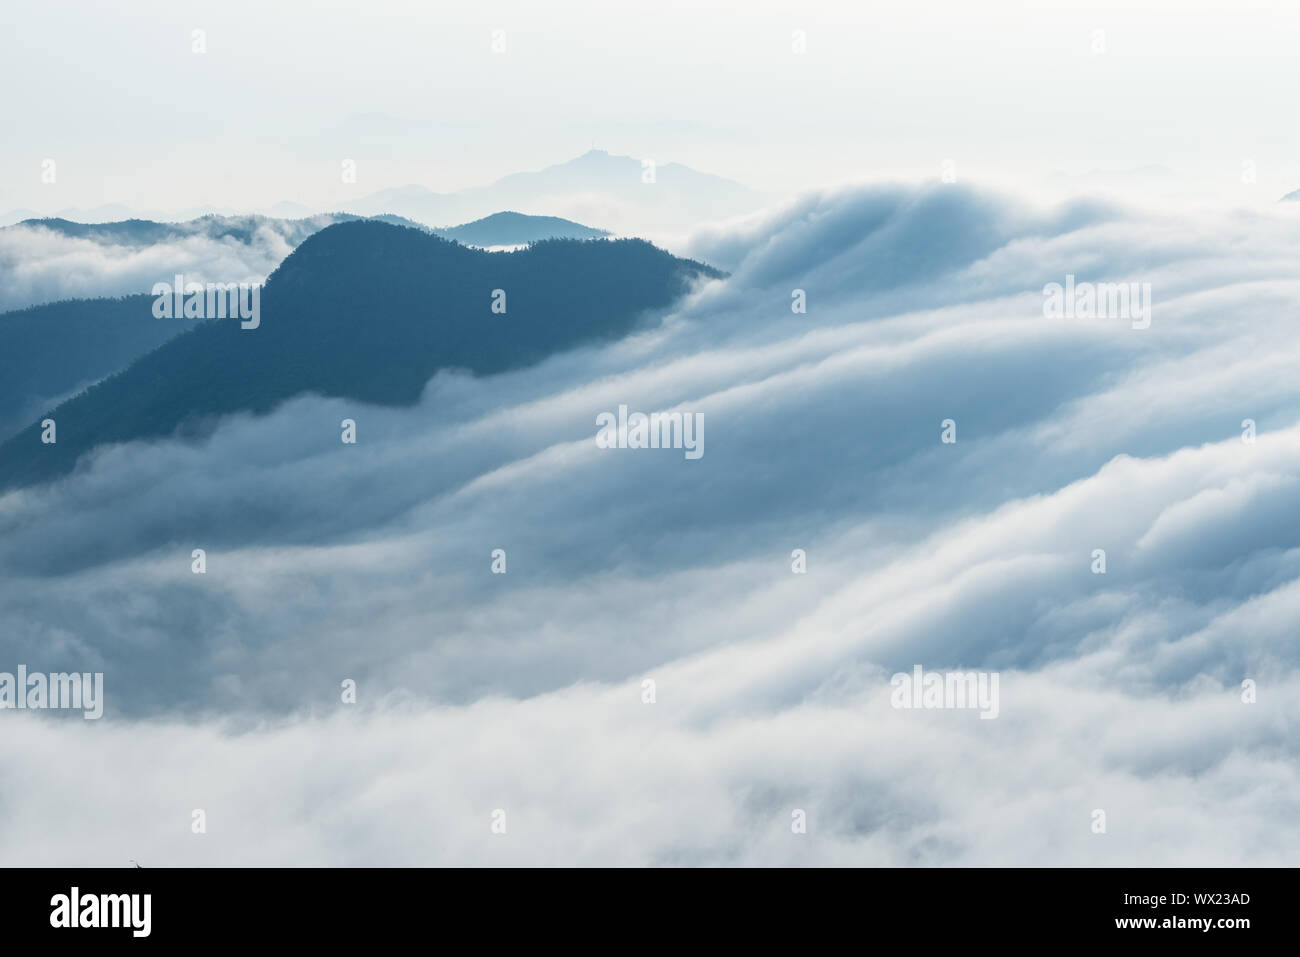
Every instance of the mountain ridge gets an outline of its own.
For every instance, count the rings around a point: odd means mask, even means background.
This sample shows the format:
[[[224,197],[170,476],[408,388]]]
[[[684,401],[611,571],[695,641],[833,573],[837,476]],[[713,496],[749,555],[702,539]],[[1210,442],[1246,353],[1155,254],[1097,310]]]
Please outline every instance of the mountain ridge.
[[[83,454],[102,444],[200,434],[220,416],[241,412],[263,414],[295,395],[311,393],[375,404],[408,405],[417,402],[429,378],[441,369],[462,369],[476,375],[489,375],[533,364],[555,353],[591,342],[624,336],[656,310],[665,308],[700,279],[723,275],[703,263],[679,259],[641,239],[545,240],[514,252],[487,252],[420,230],[369,220],[335,224],[309,237],[271,274],[261,293],[261,322],[255,330],[242,330],[238,321],[204,320],[55,408],[48,416],[57,422],[57,443],[44,445],[36,422],[0,444],[0,489],[47,480],[70,471]],[[496,290],[504,291],[505,315],[493,312]]]
[[[770,198],[738,182],[673,161],[654,165],[654,182],[644,182],[647,160],[593,148],[572,158],[537,169],[511,172],[489,183],[442,192],[414,183],[385,188],[349,199],[343,197],[324,205],[336,211],[362,216],[395,214],[436,229],[481,219],[501,210],[516,210],[529,215],[555,215],[578,221],[597,221],[617,234],[634,235],[653,230],[681,231],[701,221],[727,218],[756,211]],[[121,204],[108,204],[90,209],[63,208],[55,216],[81,221],[188,220],[211,214],[235,216],[266,215],[270,218],[305,218],[329,213],[319,206],[314,214],[302,203],[284,200],[251,213],[209,206],[194,207],[173,216],[154,212],[134,211]],[[0,215],[0,228],[36,217],[29,209],[20,209]],[[275,210],[298,214],[290,217],[269,215]]]
[[[100,223],[86,223],[59,217],[30,218],[0,229],[45,228],[69,237],[90,239],[96,242],[140,246],[197,235],[213,238],[235,238],[248,243],[253,231],[261,226],[274,225],[283,228],[287,236],[300,235],[302,239],[331,225],[365,219],[370,219],[427,231],[471,245],[518,245],[550,238],[596,238],[610,235],[609,231],[592,227],[560,217],[519,213],[512,210],[503,210],[476,220],[448,226],[432,227],[393,213],[382,213],[366,216],[344,212],[327,212],[295,218],[270,217],[258,214],[238,215],[207,214],[186,220],[172,221],[133,218]],[[478,243],[464,237],[477,236]]]

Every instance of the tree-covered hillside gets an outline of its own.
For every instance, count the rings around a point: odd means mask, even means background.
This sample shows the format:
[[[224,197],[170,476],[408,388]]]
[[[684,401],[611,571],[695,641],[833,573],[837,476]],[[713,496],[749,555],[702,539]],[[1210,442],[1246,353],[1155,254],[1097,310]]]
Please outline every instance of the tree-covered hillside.
[[[696,277],[721,275],[709,266],[677,258],[641,240],[549,240],[509,254],[472,249],[427,233],[372,220],[333,225],[304,241],[270,278],[261,294],[259,328],[243,330],[237,320],[208,320],[170,341],[55,409],[57,444],[41,444],[39,423],[34,423],[0,447],[0,488],[26,484],[66,473],[82,453],[99,444],[165,436],[202,427],[214,417],[240,411],[265,412],[292,395],[309,392],[388,404],[414,404],[428,379],[439,369],[456,368],[486,375],[524,366],[584,342],[625,336],[649,311],[668,306]],[[492,311],[503,292],[505,314]]]

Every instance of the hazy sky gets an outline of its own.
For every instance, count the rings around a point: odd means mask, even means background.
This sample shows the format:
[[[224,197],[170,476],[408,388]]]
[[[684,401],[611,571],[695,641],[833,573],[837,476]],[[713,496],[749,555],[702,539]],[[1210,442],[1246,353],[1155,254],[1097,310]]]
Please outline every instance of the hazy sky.
[[[1173,174],[1151,189],[1230,202],[1266,203],[1300,186],[1300,135],[1293,120],[1300,44],[1300,3],[1295,0],[1020,2],[801,2],[413,2],[406,0],[354,2],[133,0],[109,6],[86,0],[9,0],[0,9],[0,74],[6,90],[0,168],[0,211],[24,206],[42,213],[119,201],[137,208],[183,209],[205,203],[251,209],[288,199],[316,206],[411,182],[446,191],[566,160],[590,148],[684,164],[779,192],[850,178],[937,176],[948,158],[961,178],[1039,186],[1054,174],[1164,166]],[[358,163],[357,184],[340,183],[340,163],[349,157]],[[57,182],[40,182],[44,159],[57,161]],[[191,52],[195,29],[206,30],[206,53]],[[493,29],[505,31],[505,53],[491,52]],[[806,30],[807,53],[791,50],[795,30]],[[1253,161],[1256,181],[1242,183],[1245,161]]]

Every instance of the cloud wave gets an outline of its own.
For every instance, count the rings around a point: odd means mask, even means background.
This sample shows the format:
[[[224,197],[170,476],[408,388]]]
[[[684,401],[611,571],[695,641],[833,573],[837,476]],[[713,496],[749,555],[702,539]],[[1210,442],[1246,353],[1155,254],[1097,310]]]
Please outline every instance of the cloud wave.
[[[489,379],[439,374],[414,409],[382,409],[304,395],[263,418],[229,418],[206,438],[99,449],[68,479],[0,497],[0,619],[5,663],[106,672],[107,716],[100,723],[1,713],[14,732],[0,737],[0,858],[13,863],[275,864],[1296,864],[1299,539],[1293,499],[1300,474],[1300,342],[1292,332],[1300,233],[1284,215],[1151,213],[1078,202],[1047,210],[966,186],[824,189],[758,217],[696,234],[685,251],[733,271],[683,300],[653,331]],[[914,666],[1000,672],[1001,716],[891,709],[889,675]],[[705,454],[597,449],[595,415],[619,406],[705,413]],[[1091,282],[1151,282],[1155,306],[1149,330],[1118,320],[1044,319],[1042,286],[1070,274]],[[190,809],[208,811],[210,834],[189,833]],[[339,421],[357,420],[357,445],[339,443]],[[340,681],[357,680],[358,705],[339,703]],[[191,574],[191,549],[207,549],[207,574]],[[490,573],[494,548],[506,549],[508,573]],[[806,550],[808,573],[791,574],[792,550]],[[807,811],[808,834],[791,834],[793,810]],[[489,829],[496,808],[507,811],[507,835]],[[1107,811],[1108,833],[1091,832],[1093,810]],[[794,288],[806,291],[807,314],[790,311]],[[939,441],[944,419],[956,421],[957,442]],[[1257,683],[1257,703],[1241,701],[1244,679]]]

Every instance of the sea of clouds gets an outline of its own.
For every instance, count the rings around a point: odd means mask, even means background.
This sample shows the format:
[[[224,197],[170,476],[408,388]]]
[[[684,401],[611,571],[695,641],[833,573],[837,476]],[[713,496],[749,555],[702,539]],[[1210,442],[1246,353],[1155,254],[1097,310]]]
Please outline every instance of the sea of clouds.
[[[276,219],[257,216],[195,219],[167,226],[168,234],[156,242],[115,242],[112,237],[69,235],[36,219],[0,229],[0,312],[63,299],[107,297],[150,292],[156,282],[171,282],[177,272],[194,282],[261,283],[297,245],[308,236],[331,223],[333,217],[327,215],[294,220]]]
[[[0,669],[104,671],[104,719],[0,711],[0,863],[53,865],[364,864],[1300,864],[1300,517],[1300,336],[1295,335],[1300,223],[1293,213],[1137,211],[1085,200],[1045,209],[963,185],[828,188],[744,221],[700,230],[682,250],[732,272],[695,290],[649,332],[488,379],[440,373],[415,408],[384,409],[306,395],[261,418],[231,417],[203,442],[147,442],[98,450],[69,479],[0,496]],[[1000,672],[1000,714],[892,709],[889,676],[914,667]],[[596,448],[596,415],[619,407],[704,413],[704,453]],[[1042,287],[1068,275],[1095,282],[1150,282],[1154,305],[1148,330],[1119,319],[1045,319]],[[339,442],[341,419],[357,421],[357,445]],[[207,574],[191,573],[192,549],[207,550]],[[493,549],[507,551],[507,574],[491,574]],[[357,704],[340,702],[343,680],[357,681]],[[792,810],[807,812],[807,834],[791,833]],[[792,550],[807,552],[807,574],[792,574]],[[940,442],[942,420],[956,420],[957,442]],[[195,808],[207,812],[207,834],[190,832]],[[791,312],[792,290],[805,291],[807,314]],[[1093,550],[1106,550],[1107,574],[1093,574]],[[491,833],[494,810],[507,812],[507,833]],[[1256,681],[1257,702],[1242,702],[1242,680]]]

